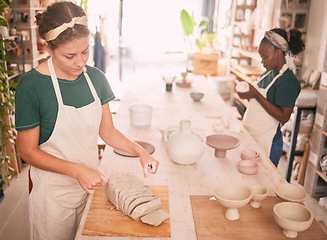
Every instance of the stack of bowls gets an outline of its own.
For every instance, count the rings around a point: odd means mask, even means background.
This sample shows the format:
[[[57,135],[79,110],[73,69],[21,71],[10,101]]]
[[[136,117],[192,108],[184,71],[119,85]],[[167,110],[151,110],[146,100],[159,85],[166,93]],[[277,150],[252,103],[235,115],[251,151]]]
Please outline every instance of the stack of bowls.
[[[261,160],[259,153],[255,151],[251,150],[243,150],[241,153],[241,161],[239,161],[238,165],[238,169],[241,173],[249,175],[256,174],[259,167],[259,166],[257,163],[257,161]]]

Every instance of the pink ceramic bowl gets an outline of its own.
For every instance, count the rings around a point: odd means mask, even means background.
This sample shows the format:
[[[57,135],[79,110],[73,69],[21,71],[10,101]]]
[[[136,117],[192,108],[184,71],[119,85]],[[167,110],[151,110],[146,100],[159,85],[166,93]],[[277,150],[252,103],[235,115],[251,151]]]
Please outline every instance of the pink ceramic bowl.
[[[251,160],[240,160],[238,164],[238,168],[239,172],[243,173],[244,174],[251,175],[256,174],[259,166],[258,165],[255,161]]]
[[[250,160],[257,161],[261,160],[259,153],[253,150],[243,150],[241,153],[241,159],[244,160]]]

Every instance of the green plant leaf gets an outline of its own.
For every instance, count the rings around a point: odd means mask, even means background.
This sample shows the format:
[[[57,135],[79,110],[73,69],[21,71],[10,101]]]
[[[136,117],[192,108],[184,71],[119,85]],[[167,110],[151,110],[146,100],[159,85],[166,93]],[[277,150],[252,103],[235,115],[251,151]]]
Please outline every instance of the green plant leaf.
[[[189,14],[184,8],[180,13],[180,20],[182,24],[183,29],[186,36],[188,36],[192,34],[194,29],[194,22],[192,18]]]
[[[8,27],[8,25],[7,21],[4,17],[0,15],[0,25],[3,26]]]

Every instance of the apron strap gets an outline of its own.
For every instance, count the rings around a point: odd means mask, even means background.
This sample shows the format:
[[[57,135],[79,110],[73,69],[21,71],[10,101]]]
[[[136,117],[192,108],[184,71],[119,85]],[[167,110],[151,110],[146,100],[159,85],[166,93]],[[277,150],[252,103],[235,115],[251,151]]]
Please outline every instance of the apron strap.
[[[53,64],[52,59],[52,57],[51,56],[48,60],[48,66],[54,88],[57,99],[59,106],[64,106],[62,98],[58,81]]]
[[[87,81],[89,87],[94,99],[97,100],[95,99],[99,99],[98,95],[97,94],[94,86],[91,81],[89,76],[86,71],[86,68],[84,67],[83,73]]]

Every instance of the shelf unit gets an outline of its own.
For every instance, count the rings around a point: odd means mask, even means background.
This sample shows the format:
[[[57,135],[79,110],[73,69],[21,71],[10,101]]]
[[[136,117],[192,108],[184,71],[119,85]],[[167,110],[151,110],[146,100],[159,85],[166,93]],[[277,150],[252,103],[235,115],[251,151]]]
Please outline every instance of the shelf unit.
[[[317,105],[314,125],[312,131],[309,157],[308,158],[308,167],[306,169],[305,175],[304,188],[308,194],[314,197],[323,197],[327,195],[327,177],[322,173],[321,169],[320,162],[323,156],[327,154],[327,107],[326,103],[327,99],[327,87],[320,85],[318,93]]]
[[[20,64],[24,64],[24,67],[26,71],[37,66],[43,60],[47,58],[47,55],[40,51],[38,44],[39,38],[38,40],[37,28],[34,22],[36,13],[44,11],[47,8],[43,7],[39,7],[40,2],[36,0],[26,0],[22,1],[14,1],[10,3],[10,7],[12,11],[12,18],[10,22],[10,27],[16,29],[22,36],[23,47],[21,51],[24,55],[25,58],[23,63],[21,58],[17,57],[12,59]]]
[[[3,43],[3,47],[5,50],[5,55],[9,58],[9,62],[4,62],[5,69],[10,71],[13,73],[9,75],[7,75],[8,85],[10,85],[9,82],[21,76],[25,71],[24,64],[20,65],[12,58],[16,57],[20,57],[21,58],[21,62],[24,63],[24,54],[20,54],[20,50],[23,46],[22,40],[22,36],[20,35],[16,35],[12,36],[4,37],[3,38],[6,42]]]

